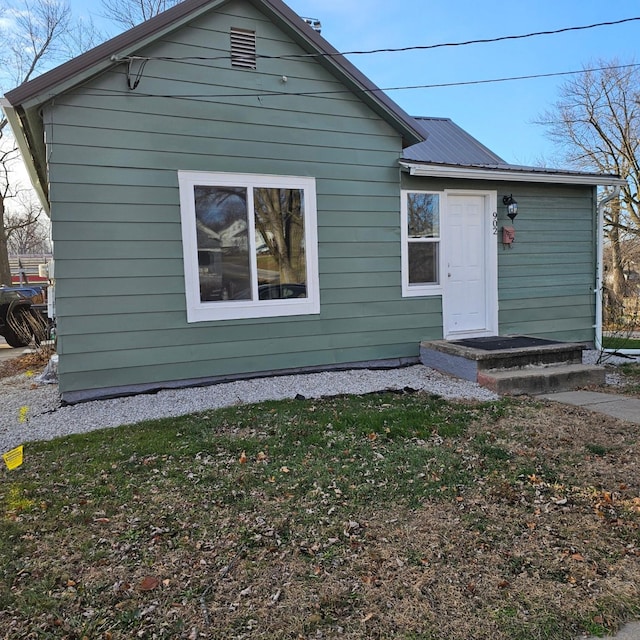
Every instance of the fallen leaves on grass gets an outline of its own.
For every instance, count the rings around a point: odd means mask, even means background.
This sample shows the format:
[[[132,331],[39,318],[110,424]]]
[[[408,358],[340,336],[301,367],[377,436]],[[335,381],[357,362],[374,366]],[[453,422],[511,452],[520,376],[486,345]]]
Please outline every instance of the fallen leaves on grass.
[[[640,607],[640,481],[638,432],[635,426],[574,409],[522,400],[503,404],[454,408],[422,396],[406,397],[363,398],[354,410],[349,399],[302,401],[227,410],[34,445],[29,466],[8,489],[0,488],[1,627],[10,637],[209,638],[272,640],[283,638],[411,638],[573,639],[591,622],[609,630]],[[607,446],[607,456],[591,456],[585,445]]]
[[[159,587],[161,581],[157,577],[153,576],[145,576],[142,580],[139,585],[139,589],[142,591],[151,591]]]

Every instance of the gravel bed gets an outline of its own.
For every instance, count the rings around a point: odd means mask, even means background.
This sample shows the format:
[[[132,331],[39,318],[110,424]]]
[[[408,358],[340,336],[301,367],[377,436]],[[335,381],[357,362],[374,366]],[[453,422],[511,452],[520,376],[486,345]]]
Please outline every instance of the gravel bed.
[[[611,365],[615,366],[627,363],[636,363],[640,362],[640,356],[636,355],[617,355],[613,353],[605,353],[595,350],[585,350],[583,353],[583,364],[592,364]]]
[[[583,352],[583,364],[597,364],[607,367],[605,375],[605,384],[611,387],[619,387],[624,386],[625,382],[624,377],[614,369],[617,365],[628,363],[636,363],[640,362],[640,356],[621,356],[610,353],[602,353],[596,350],[587,350]]]
[[[262,378],[193,388],[164,390],[154,394],[144,394],[122,398],[94,401],[61,407],[56,384],[41,384],[35,379],[22,375],[0,380],[0,395],[3,409],[0,416],[0,453],[26,442],[51,439],[61,436],[139,422],[143,420],[177,416],[215,408],[302,396],[310,398],[343,394],[362,394],[379,391],[409,388],[423,391],[449,399],[491,400],[497,398],[495,394],[474,383],[449,377],[420,365],[402,368],[379,370],[364,369]]]
[[[146,394],[61,407],[56,384],[44,384],[23,374],[0,380],[0,396],[3,400],[0,415],[0,453],[26,442],[52,439],[60,436],[135,423],[143,420],[176,416],[238,404],[244,404],[302,396],[312,398],[342,394],[362,394],[379,391],[409,388],[423,391],[449,399],[494,400],[496,395],[474,383],[450,377],[420,365],[402,368],[379,370],[363,369],[261,378],[194,388],[164,390],[154,394]],[[640,359],[607,355],[604,364],[615,365]],[[596,351],[585,351],[582,358],[585,364],[596,364],[600,354]],[[606,383],[613,386],[620,384],[620,377],[610,365]]]

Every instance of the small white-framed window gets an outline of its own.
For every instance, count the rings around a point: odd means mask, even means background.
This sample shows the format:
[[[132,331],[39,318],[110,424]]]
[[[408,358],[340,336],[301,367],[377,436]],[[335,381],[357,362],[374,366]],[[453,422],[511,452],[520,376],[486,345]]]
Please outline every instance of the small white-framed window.
[[[412,191],[402,191],[401,211],[402,239],[402,296],[414,296],[433,295],[441,293],[441,211],[443,194],[438,192]]]
[[[306,177],[178,171],[187,310],[187,322],[316,314],[320,312],[318,271],[316,194],[314,178]]]

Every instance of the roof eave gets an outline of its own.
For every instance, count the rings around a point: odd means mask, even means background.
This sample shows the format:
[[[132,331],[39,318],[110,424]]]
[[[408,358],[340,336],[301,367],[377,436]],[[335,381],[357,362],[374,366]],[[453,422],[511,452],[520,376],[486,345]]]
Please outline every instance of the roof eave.
[[[443,165],[416,163],[404,160],[399,163],[403,169],[413,176],[458,178],[480,180],[496,180],[512,182],[529,182],[599,186],[623,186],[627,182],[618,176],[605,174],[571,173],[573,172],[524,170],[505,168],[496,168]]]
[[[185,0],[158,15],[104,42],[90,50],[21,85],[5,94],[5,98],[13,105],[22,105],[26,109],[36,104],[42,104],[49,99],[119,63],[118,58],[128,55],[166,33],[197,17],[200,13],[208,10],[213,6],[227,2],[228,0]]]
[[[29,142],[26,135],[21,119],[16,110],[4,97],[0,97],[0,104],[9,123],[25,166],[29,179],[46,214],[50,216],[50,208],[49,204],[47,183],[41,177],[36,166]]]
[[[40,76],[8,92],[5,97],[10,104],[27,109],[39,106],[51,98],[104,71],[118,62],[118,58],[129,55],[157,38],[229,0],[184,0],[168,10]],[[321,62],[340,76],[345,84],[377,113],[391,124],[402,135],[404,147],[423,141],[425,136],[418,123],[405,112],[285,4],[280,0],[250,0],[256,7],[265,9],[280,21],[301,42],[318,51],[330,54],[321,58]]]

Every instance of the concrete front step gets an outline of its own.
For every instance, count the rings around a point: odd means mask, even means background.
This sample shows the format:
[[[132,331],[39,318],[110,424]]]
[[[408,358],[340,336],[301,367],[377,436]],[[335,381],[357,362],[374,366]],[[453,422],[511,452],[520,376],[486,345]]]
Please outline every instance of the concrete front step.
[[[450,362],[455,369],[454,361],[457,360],[460,365],[469,370],[470,379],[475,380],[479,371],[521,368],[534,365],[569,364],[582,364],[583,344],[558,342],[537,346],[518,348],[507,348],[491,350],[486,350],[465,346],[458,343],[442,340],[422,342],[420,346],[421,359],[425,365],[431,366],[424,360],[443,363]],[[455,371],[449,371],[456,375]]]
[[[528,394],[533,395],[571,390],[590,385],[600,385],[605,383],[605,368],[597,366],[578,364],[565,365],[539,366],[523,369],[515,369],[499,371],[478,371],[477,383],[501,395],[509,394],[514,395]]]
[[[460,341],[428,341],[420,344],[420,360],[426,366],[454,376],[476,382],[500,394],[535,394],[576,389],[587,385],[604,384],[605,371],[602,367],[582,365],[583,344],[554,342],[521,336],[512,336],[503,338],[489,338],[485,340],[492,342],[491,348],[478,348],[487,344],[481,340],[465,344]]]

